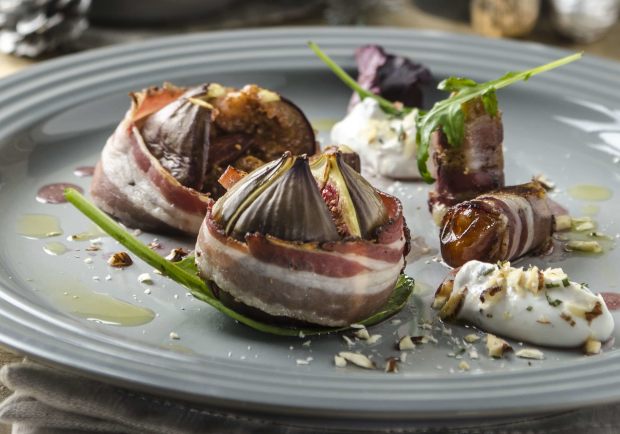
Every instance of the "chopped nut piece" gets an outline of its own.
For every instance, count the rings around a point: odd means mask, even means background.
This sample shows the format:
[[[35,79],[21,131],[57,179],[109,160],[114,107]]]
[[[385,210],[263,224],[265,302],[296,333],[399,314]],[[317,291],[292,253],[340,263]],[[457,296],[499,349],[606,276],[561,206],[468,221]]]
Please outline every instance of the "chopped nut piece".
[[[164,258],[172,262],[178,262],[180,261],[190,253],[185,250],[186,249],[180,248],[175,248],[170,251],[170,253]]]
[[[346,359],[338,355],[337,355],[335,356],[334,357],[334,363],[336,367],[342,368],[347,366],[347,362]]]
[[[481,339],[480,338],[478,335],[474,334],[469,334],[464,337],[464,340],[469,343],[474,343]]]
[[[362,354],[350,352],[339,352],[339,356],[359,367],[367,369],[375,369],[376,365],[366,356]]]
[[[515,354],[517,357],[529,359],[542,360],[544,359],[544,354],[540,350],[532,348],[523,348],[516,352]]]
[[[454,281],[452,280],[445,280],[440,286],[436,292],[435,295],[432,306],[433,309],[441,309],[446,303],[450,297],[452,293]]]
[[[574,226],[574,230],[578,232],[582,232],[584,231],[591,230],[595,229],[595,226],[593,222],[582,222],[584,223],[579,223]]]
[[[346,335],[342,335],[342,338],[349,347],[353,346],[356,344]]]
[[[146,273],[143,273],[138,276],[138,282],[146,284],[152,284],[153,282],[152,278],[151,278],[150,274]]]
[[[148,246],[149,248],[154,250],[157,249],[161,249],[162,247],[162,246],[158,240],[159,239],[155,239],[149,243]]]
[[[297,365],[309,365],[310,363],[313,359],[312,357],[308,357],[305,359],[297,359],[296,362]]]
[[[397,373],[398,371],[398,359],[394,357],[391,357],[386,360],[385,372],[388,373]]]
[[[376,343],[380,338],[381,340],[382,335],[378,334],[373,334],[367,340],[367,342],[368,344],[372,344]]]
[[[144,290],[144,294],[149,295],[151,294],[151,289],[148,288]]]
[[[366,328],[361,328],[363,329],[359,329],[354,332],[353,333],[356,338],[363,340],[367,340],[371,337],[370,336]]]
[[[559,216],[555,216],[555,231],[565,231],[571,229],[572,225],[572,220],[570,216],[571,215],[557,215]]]
[[[550,191],[554,190],[556,186],[554,182],[549,179],[543,174],[540,174],[533,177],[532,180],[537,182],[541,184],[541,185],[545,190]]]
[[[131,257],[125,252],[117,252],[112,255],[107,261],[109,265],[113,267],[120,268],[127,267],[133,264]]]
[[[447,301],[442,307],[439,313],[440,318],[446,320],[451,319],[456,317],[461,309],[465,300],[466,295],[468,291],[467,287],[463,287],[459,292],[453,294],[449,297]]]
[[[470,370],[470,366],[469,365],[466,361],[463,360],[462,359],[458,365],[458,368],[463,371],[468,371]]]
[[[170,339],[179,340],[180,338],[180,336],[175,332],[170,332],[169,337]]]
[[[500,358],[508,351],[512,350],[512,348],[506,341],[491,334],[487,334],[486,344],[489,356],[495,358]]]
[[[89,257],[84,259],[84,263],[88,264],[92,264],[93,263],[93,259]]]
[[[600,353],[601,349],[601,342],[590,338],[585,343],[583,349],[584,347],[584,353],[587,355],[595,355]]]
[[[592,253],[602,253],[602,248],[597,241],[588,241],[570,240],[566,245],[566,250],[571,251],[576,251]]]
[[[407,335],[405,336],[404,336],[399,340],[398,345],[399,350],[403,351],[406,350],[412,350],[416,347],[412,340],[411,336]]]

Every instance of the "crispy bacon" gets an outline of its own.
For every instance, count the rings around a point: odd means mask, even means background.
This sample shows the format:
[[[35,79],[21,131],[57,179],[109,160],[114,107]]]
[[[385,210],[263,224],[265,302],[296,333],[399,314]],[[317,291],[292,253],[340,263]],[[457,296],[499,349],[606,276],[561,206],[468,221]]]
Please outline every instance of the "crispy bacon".
[[[212,282],[238,301],[275,317],[282,317],[312,323],[333,326],[348,325],[371,315],[386,302],[393,290],[397,278],[405,264],[404,258],[408,249],[409,236],[398,199],[382,193],[382,198],[388,205],[389,220],[377,229],[377,233],[390,235],[371,240],[358,239],[324,242],[298,243],[256,233],[247,234],[243,241],[227,236],[212,218],[210,209],[200,230],[196,246],[198,267],[201,277]]]
[[[297,154],[312,154],[317,150],[313,129],[299,108],[277,94],[251,84],[239,90],[212,83],[186,89],[167,84],[160,88],[155,87],[131,94],[132,106],[105,145],[91,185],[91,193],[97,205],[129,226],[154,231],[179,231],[194,235],[198,232],[211,198],[218,198],[225,190],[216,182],[227,166],[231,165],[238,171],[249,171],[281,155],[285,149]]]
[[[455,268],[471,260],[478,260],[486,262],[494,262],[502,260],[512,260],[534,251],[543,250],[549,246],[554,226],[554,219],[545,189],[537,182],[531,182],[526,184],[500,189],[493,192],[481,195],[472,200],[466,201],[451,207],[443,218],[440,235],[441,251],[444,261]]]

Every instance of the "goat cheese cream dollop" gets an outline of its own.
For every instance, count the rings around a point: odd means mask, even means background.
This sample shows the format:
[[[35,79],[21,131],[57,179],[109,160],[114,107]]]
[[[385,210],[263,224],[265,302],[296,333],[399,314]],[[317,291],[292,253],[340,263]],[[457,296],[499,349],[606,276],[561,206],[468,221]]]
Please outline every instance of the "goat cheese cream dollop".
[[[331,132],[332,143],[347,146],[360,155],[364,167],[377,174],[391,178],[404,179],[419,179],[420,175],[417,167],[416,152],[416,109],[402,118],[386,114],[380,107],[377,101],[371,98],[366,98],[354,106],[346,117],[333,126]]]
[[[577,347],[591,340],[603,342],[610,338],[614,328],[614,321],[601,295],[592,293],[586,285],[570,281],[564,271],[559,268],[540,269],[534,266],[527,269],[511,267],[509,262],[493,264],[472,260],[463,265],[453,279],[446,279],[436,293],[433,307],[439,309],[442,319],[459,319],[472,323],[486,331],[535,344],[558,347]]]

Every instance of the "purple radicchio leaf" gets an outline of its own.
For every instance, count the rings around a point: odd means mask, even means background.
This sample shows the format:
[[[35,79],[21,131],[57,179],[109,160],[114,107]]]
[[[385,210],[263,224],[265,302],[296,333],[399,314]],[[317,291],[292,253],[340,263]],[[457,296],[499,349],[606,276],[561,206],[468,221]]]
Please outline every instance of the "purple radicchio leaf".
[[[363,87],[393,102],[399,101],[408,107],[422,107],[423,97],[420,85],[432,82],[432,76],[430,70],[423,65],[414,62],[408,58],[387,53],[381,46],[371,44],[357,47],[355,55],[358,71],[357,81]],[[359,100],[359,96],[354,92],[349,105],[350,110]]]

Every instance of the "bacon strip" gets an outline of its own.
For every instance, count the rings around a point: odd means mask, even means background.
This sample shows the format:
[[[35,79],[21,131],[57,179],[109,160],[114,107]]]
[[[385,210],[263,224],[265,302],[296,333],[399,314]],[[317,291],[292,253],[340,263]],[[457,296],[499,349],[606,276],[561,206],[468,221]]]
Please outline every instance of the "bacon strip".
[[[435,189],[429,193],[429,210],[434,214],[445,208],[475,197],[480,194],[500,188],[504,186],[503,135],[503,129],[501,113],[491,116],[486,112],[479,98],[462,105],[465,118],[465,128],[463,142],[457,146],[449,144],[445,135],[441,130],[435,131],[431,138],[429,168],[432,175],[436,180]]]
[[[368,317],[387,301],[404,266],[409,238],[399,202],[391,196],[383,194],[382,198],[388,205],[389,221],[377,232],[391,235],[374,240],[348,240],[320,243],[298,243],[281,240],[267,235],[247,234],[244,242],[226,236],[213,220],[209,211],[200,230],[196,246],[198,267],[201,277],[210,281],[245,305],[256,308],[273,316],[282,316],[293,319],[330,326],[344,326]]]
[[[115,216],[127,225],[147,230],[166,231],[179,231],[194,235],[198,231],[210,200],[208,196],[196,190],[184,186],[172,176],[148,150],[135,123],[158,111],[183,94],[184,90],[173,86],[167,86],[163,88],[152,88],[134,95],[132,106],[107,142],[102,152],[100,161],[96,167],[91,187],[91,194],[96,204],[106,212]]]
[[[224,191],[216,182],[226,166],[230,164],[239,170],[251,170],[289,150],[297,154],[313,154],[317,148],[313,130],[302,111],[290,101],[275,93],[254,85],[248,85],[241,89],[228,88],[212,83],[186,89],[167,84],[162,88],[155,87],[131,94],[132,106],[105,145],[91,185],[91,193],[96,204],[102,209],[132,227],[156,231],[178,231],[193,235],[198,232],[211,197],[218,198]]]
[[[478,260],[486,262],[494,262],[502,260],[511,260],[537,250],[543,250],[549,246],[554,227],[554,219],[545,189],[537,182],[531,182],[526,184],[500,189],[490,193],[481,195],[472,200],[463,202],[449,209],[443,219],[440,237],[442,256],[445,262],[454,267],[460,266],[471,260]]]

